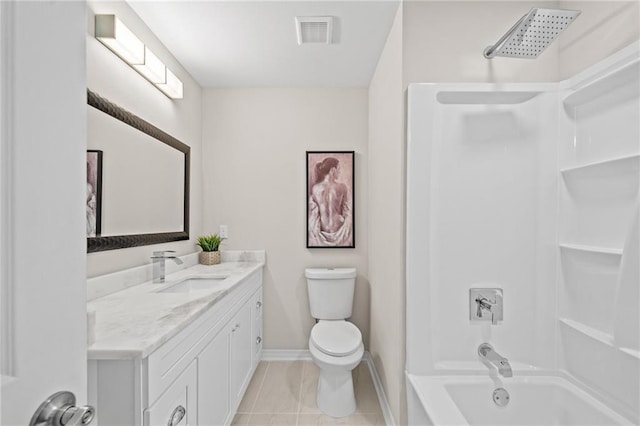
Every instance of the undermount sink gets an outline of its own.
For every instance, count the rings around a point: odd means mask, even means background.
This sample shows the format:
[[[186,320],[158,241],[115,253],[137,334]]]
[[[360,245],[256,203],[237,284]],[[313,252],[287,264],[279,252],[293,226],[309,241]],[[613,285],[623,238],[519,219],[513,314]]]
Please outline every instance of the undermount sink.
[[[224,289],[228,286],[224,282],[229,276],[204,276],[202,277],[189,277],[158,291],[158,293],[184,293],[210,291],[219,291]]]

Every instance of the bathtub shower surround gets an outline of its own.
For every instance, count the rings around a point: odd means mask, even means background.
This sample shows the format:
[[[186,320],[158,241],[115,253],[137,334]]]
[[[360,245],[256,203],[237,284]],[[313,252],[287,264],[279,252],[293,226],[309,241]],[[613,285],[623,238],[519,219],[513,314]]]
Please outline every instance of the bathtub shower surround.
[[[409,86],[407,209],[407,381],[410,424],[503,425],[610,425],[640,423],[640,333],[639,244],[640,130],[636,124],[640,111],[640,42],[634,44],[568,80],[555,84],[416,84]],[[487,342],[509,358],[513,377],[489,376],[477,353],[478,345]],[[503,289],[503,322],[469,321],[491,316],[491,296],[471,297],[470,289]],[[494,390],[504,388],[510,395],[507,406],[498,408],[492,399]]]
[[[499,426],[530,425],[540,426],[545,425],[578,426],[633,425],[629,421],[615,412],[574,383],[555,376],[539,376],[517,377],[503,383],[510,395],[508,406],[498,408],[492,399],[495,384],[490,378],[478,376],[409,376],[409,391],[429,409],[428,417],[420,417],[423,413],[416,411],[417,416],[410,420],[409,425],[436,425],[441,426],[484,425]]]

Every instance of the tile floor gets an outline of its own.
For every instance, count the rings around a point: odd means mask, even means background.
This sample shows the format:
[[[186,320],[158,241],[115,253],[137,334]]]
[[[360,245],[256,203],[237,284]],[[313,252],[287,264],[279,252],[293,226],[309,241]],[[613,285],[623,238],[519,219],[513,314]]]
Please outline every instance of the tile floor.
[[[295,361],[289,362],[277,361],[263,362],[259,364],[231,426],[266,425],[292,426],[335,425],[369,425],[374,426],[385,425],[384,419],[373,383],[366,363],[361,363],[353,372],[357,409],[353,416],[338,419],[322,414],[316,405],[316,390],[319,371],[312,361]]]

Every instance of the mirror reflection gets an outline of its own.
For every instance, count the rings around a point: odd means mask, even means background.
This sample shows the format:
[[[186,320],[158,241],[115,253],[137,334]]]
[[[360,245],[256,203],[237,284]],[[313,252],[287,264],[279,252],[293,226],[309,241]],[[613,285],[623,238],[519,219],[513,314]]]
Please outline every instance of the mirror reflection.
[[[188,238],[188,189],[189,147],[145,121],[90,91],[87,118],[87,230],[89,252],[136,246]]]

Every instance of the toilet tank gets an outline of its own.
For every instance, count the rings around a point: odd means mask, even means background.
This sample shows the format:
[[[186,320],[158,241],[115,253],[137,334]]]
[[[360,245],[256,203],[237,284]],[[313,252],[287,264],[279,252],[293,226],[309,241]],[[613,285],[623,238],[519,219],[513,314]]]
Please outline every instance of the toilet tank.
[[[352,316],[353,301],[355,286],[356,268],[310,268],[305,270],[305,274],[307,281],[310,309],[312,318],[327,320],[339,320],[348,318]]]

